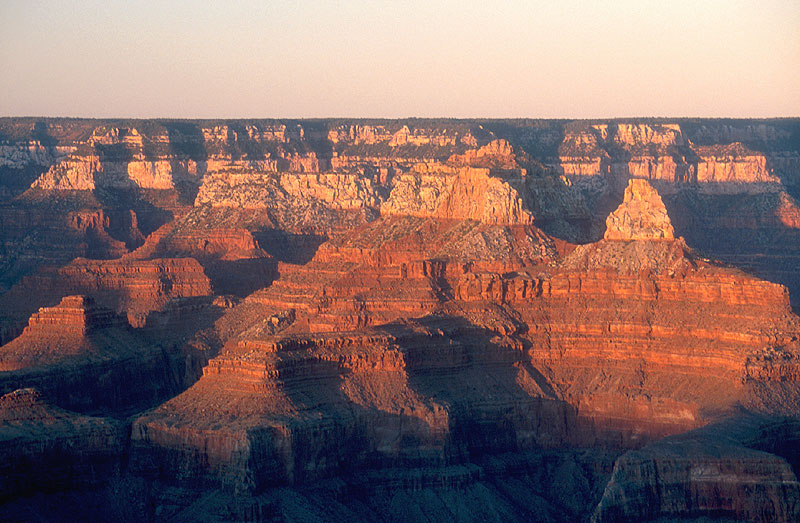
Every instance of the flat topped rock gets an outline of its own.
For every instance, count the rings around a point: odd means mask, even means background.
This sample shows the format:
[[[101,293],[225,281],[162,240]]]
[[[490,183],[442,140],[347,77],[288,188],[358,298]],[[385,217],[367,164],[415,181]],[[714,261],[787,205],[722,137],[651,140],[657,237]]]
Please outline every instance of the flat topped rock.
[[[58,305],[51,307],[44,307],[32,315],[24,332],[28,334],[42,334],[73,335],[84,336],[92,330],[121,324],[120,319],[116,318],[112,311],[96,306],[93,298],[81,295],[65,296]]]
[[[618,240],[622,241],[637,240],[669,240],[674,239],[674,230],[672,226],[666,209],[658,192],[645,179],[630,179],[625,191],[623,203],[613,212],[609,215],[606,221],[606,231],[604,236],[605,240]]]

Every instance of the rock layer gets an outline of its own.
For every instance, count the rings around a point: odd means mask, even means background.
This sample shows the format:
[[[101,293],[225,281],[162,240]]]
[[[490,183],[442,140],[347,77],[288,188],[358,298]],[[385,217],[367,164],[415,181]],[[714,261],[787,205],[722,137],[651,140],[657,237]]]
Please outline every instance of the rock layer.
[[[670,438],[625,454],[617,460],[611,479],[595,512],[593,521],[642,520],[659,517],[683,518],[690,517],[723,517],[746,521],[792,521],[800,517],[800,509],[796,502],[800,494],[800,484],[790,464],[782,456],[749,447],[756,436],[762,444],[774,444],[776,426],[764,419],[749,419],[745,418]]]
[[[582,519],[727,517],[786,521],[796,519],[797,417],[800,412],[800,322],[790,306],[796,278],[800,151],[795,121],[649,120],[592,121],[207,121],[0,119],[0,313],[3,317],[0,392],[37,386],[43,399],[21,403],[39,418],[22,423],[29,438],[10,452],[30,457],[37,475],[46,475],[46,456],[57,455],[54,477],[83,477],[87,469],[64,441],[105,463],[95,482],[36,481],[11,455],[9,477],[20,478],[0,518],[41,517],[59,499],[84,519],[114,519],[121,511],[93,512],[78,506],[125,506],[136,519],[289,519],[311,514],[323,519]],[[131,434],[96,445],[96,423],[44,404],[131,420]],[[706,259],[710,252],[739,268]]]
[[[413,241],[421,219],[381,219],[349,235],[322,245],[309,265],[286,274],[270,288],[252,295],[220,320],[219,327],[229,333],[223,354],[210,361],[200,381],[191,389],[135,422],[133,436],[134,468],[142,474],[165,479],[179,472],[195,484],[218,484],[238,492],[259,492],[275,484],[297,485],[372,462],[461,463],[472,454],[602,442],[629,445],[701,426],[747,401],[772,410],[770,389],[798,380],[800,322],[790,311],[786,289],[700,259],[679,239],[604,241],[567,251],[542,237],[540,257],[514,258],[524,240],[533,243],[535,230],[522,229],[509,253],[467,245],[457,250],[447,243],[467,239],[464,221],[452,228],[430,229]],[[635,213],[664,212],[660,228],[670,225],[656,192],[635,182],[623,207],[635,223],[652,223]],[[470,262],[455,255],[431,255],[436,251],[465,253]],[[197,420],[197,411],[208,412],[209,418]],[[514,228],[500,228],[513,236]]]
[[[96,488],[106,482],[119,471],[121,454],[125,444],[125,430],[121,423],[112,419],[81,416],[49,405],[35,389],[20,389],[0,396],[0,469],[0,500],[5,501],[22,496],[28,496],[38,491],[51,492],[82,488]]]

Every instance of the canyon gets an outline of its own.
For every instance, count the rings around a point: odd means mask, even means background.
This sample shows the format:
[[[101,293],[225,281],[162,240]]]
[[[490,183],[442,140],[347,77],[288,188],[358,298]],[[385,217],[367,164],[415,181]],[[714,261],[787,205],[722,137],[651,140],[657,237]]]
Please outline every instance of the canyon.
[[[274,520],[797,521],[800,508],[800,120],[751,120],[651,119],[592,121],[534,120],[94,120],[51,118],[0,118],[0,452],[4,458],[0,518],[10,520]]]

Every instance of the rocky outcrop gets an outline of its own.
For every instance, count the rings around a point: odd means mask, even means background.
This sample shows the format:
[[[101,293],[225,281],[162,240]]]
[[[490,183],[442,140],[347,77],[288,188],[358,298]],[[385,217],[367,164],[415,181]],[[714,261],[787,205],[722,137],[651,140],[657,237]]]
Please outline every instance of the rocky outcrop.
[[[800,517],[797,501],[800,496],[800,484],[790,464],[781,456],[748,447],[756,436],[764,443],[778,435],[769,435],[771,422],[765,420],[744,419],[709,427],[680,436],[671,437],[635,451],[628,452],[617,460],[611,479],[593,516],[593,521],[647,520],[659,518],[722,517],[745,521],[792,521]]]
[[[260,288],[268,285],[275,277],[277,264],[274,258],[259,246],[251,232],[247,228],[227,226],[209,227],[207,223],[194,220],[198,216],[190,214],[162,227],[150,235],[144,245],[132,253],[127,259],[180,258],[191,258],[199,262],[210,281],[214,294],[244,296]]]
[[[147,329],[135,331],[124,318],[96,304],[93,299],[85,296],[66,296],[56,307],[44,307],[31,316],[28,325],[20,336],[0,347],[0,389],[3,393],[32,386],[42,392],[54,405],[82,412],[118,412],[152,405],[197,379],[192,367],[197,364],[196,360],[204,362],[209,356],[180,346],[181,333],[174,332],[179,325],[174,318],[165,318],[164,329],[154,341]],[[195,310],[196,318],[201,319],[205,311]]]
[[[410,129],[408,125],[361,125],[357,124],[351,125],[344,124],[333,127],[328,131],[327,138],[332,143],[352,146],[386,144],[393,148],[409,145],[419,147],[433,145],[439,147],[455,146],[460,144],[464,144],[473,147],[477,145],[477,141],[468,127],[463,129],[421,128],[417,127]]]
[[[664,191],[673,192],[689,184],[701,192],[711,194],[732,194],[776,191],[782,181],[767,169],[767,157],[737,142],[711,145],[697,145],[686,139],[680,124],[664,124],[656,125],[619,123],[615,125],[601,124],[566,132],[559,150],[560,166],[564,173],[588,188],[593,184],[584,177],[598,177],[613,187],[631,177],[660,182]]]
[[[139,226],[138,215],[133,211],[104,210],[92,204],[81,204],[62,202],[54,207],[40,201],[0,206],[0,246],[5,254],[0,259],[0,289],[6,290],[23,276],[32,273],[41,265],[63,265],[78,257],[105,259],[120,257],[143,242],[143,233]]]
[[[23,169],[32,164],[40,166],[48,166],[58,161],[74,150],[73,146],[59,146],[45,145],[39,140],[30,140],[13,144],[6,144],[0,145],[0,168],[4,168]]]
[[[534,218],[526,208],[522,198],[509,181],[491,176],[489,169],[468,167],[462,168],[435,167],[431,169],[421,165],[412,172],[395,177],[394,186],[388,199],[381,207],[381,213],[387,215],[406,215],[446,219],[471,220],[493,225],[532,224]]]
[[[674,231],[662,200],[658,193],[646,180],[636,179],[631,179],[624,193],[623,203],[606,219],[605,240],[657,240],[661,239],[670,240],[674,238]]]
[[[766,195],[780,192],[784,186],[794,195],[797,179],[792,122],[663,120],[594,122],[498,121],[473,122],[463,121],[282,122],[273,120],[212,122],[39,120],[7,119],[0,123],[8,152],[9,183],[35,179],[36,193],[151,191],[175,195],[181,202],[170,204],[168,211],[181,216],[196,199],[199,186],[202,205],[228,204],[228,212],[244,207],[239,221],[250,219],[282,230],[326,236],[375,219],[397,184],[410,212],[431,215],[423,206],[415,210],[408,197],[418,186],[446,192],[450,182],[407,178],[423,164],[422,175],[447,171],[441,165],[494,169],[490,176],[509,183],[541,227],[565,240],[583,242],[599,239],[604,220],[631,177],[652,181],[671,207],[671,199],[694,195]],[[772,259],[747,258],[746,265],[756,267],[761,275],[795,287],[797,276],[789,254]],[[488,203],[497,210],[480,217],[498,223],[520,218],[514,208],[510,218],[502,207],[515,207],[505,188],[488,187],[499,199]],[[782,250],[781,231],[759,231],[759,238],[769,239],[769,246],[759,250]],[[723,258],[725,254],[703,238],[696,246]],[[7,287],[24,274],[21,261],[9,273]],[[475,218],[475,211],[450,207],[437,214],[441,217],[452,211]],[[113,257],[100,248],[74,255]],[[677,231],[691,241],[702,236],[687,229]],[[13,259],[22,242],[6,243]],[[147,223],[149,213],[137,208],[140,223]],[[388,213],[398,212],[394,200],[385,208]],[[258,194],[248,194],[247,183],[259,188]],[[146,235],[162,222],[141,228]],[[129,249],[142,243],[124,238]],[[521,169],[529,172],[524,182],[519,175]],[[702,215],[701,205],[688,212]],[[541,177],[529,176],[539,169]],[[555,175],[564,173],[564,183]]]
[[[725,146],[706,146],[696,148],[700,160],[697,165],[697,183],[730,184],[780,184],[780,179],[768,172],[766,156],[749,150],[738,142]]]
[[[81,416],[61,409],[48,404],[36,389],[20,389],[0,396],[0,496],[0,501],[6,501],[40,492],[52,492],[78,489],[97,488],[110,480],[120,470],[120,456],[125,445],[126,434],[122,423],[112,419]]]
[[[195,482],[211,481],[241,492],[257,492],[272,484],[296,484],[333,474],[348,466],[373,461],[439,464],[478,449],[559,444],[569,437],[575,414],[567,405],[538,395],[530,396],[520,390],[520,383],[536,383],[526,372],[505,374],[502,363],[512,361],[516,350],[510,340],[497,338],[490,352],[478,356],[478,345],[488,340],[483,330],[461,326],[457,335],[453,323],[433,321],[426,325],[396,324],[385,331],[294,338],[272,343],[242,342],[209,363],[201,380],[187,392],[134,423],[133,431],[133,466],[139,473],[167,478],[181,469]],[[472,377],[473,391],[462,395],[454,391],[466,374]],[[543,415],[563,420],[544,431],[535,429]],[[209,418],[199,419],[191,412],[205,412]],[[224,430],[217,424],[219,419],[226,419]]]
[[[171,162],[165,160],[159,161],[133,161],[124,163],[114,162],[101,162],[98,156],[70,158],[63,160],[52,167],[35,181],[32,187],[36,189],[47,190],[72,191],[78,190],[89,191],[99,187],[121,189],[133,188],[163,190],[175,189],[172,178],[173,166]]]
[[[451,156],[447,162],[415,162],[406,173],[394,168],[391,178],[377,170],[372,176],[362,173],[266,174],[262,172],[239,172],[226,170],[207,176],[199,191],[195,204],[266,211],[277,217],[282,226],[292,226],[287,218],[305,215],[319,216],[323,209],[335,212],[372,211],[384,214],[456,219],[470,219],[490,224],[530,224],[534,220],[523,200],[524,193],[514,188],[524,186],[525,170],[518,167],[510,143],[498,139],[479,149]],[[493,176],[492,169],[510,171],[501,176]]]
[[[61,335],[68,337],[73,336],[84,336],[97,329],[122,324],[119,319],[114,318],[113,311],[96,307],[93,299],[86,296],[65,296],[57,306],[40,308],[39,312],[32,315],[23,334],[35,337],[40,336],[52,331],[57,331]]]
[[[78,259],[61,268],[45,268],[24,279],[0,298],[6,316],[4,320],[12,333],[11,327],[35,311],[40,304],[54,302],[62,297],[74,294],[91,295],[100,304],[127,316],[133,326],[143,326],[149,312],[160,309],[173,298],[210,295],[212,291],[210,282],[199,263],[191,258],[183,258],[143,260],[128,258],[111,261]]]
[[[241,173],[222,172],[206,179],[201,187],[196,200],[196,205],[209,205],[253,209],[308,206],[317,200],[323,205],[340,210],[351,210],[377,206],[376,190],[370,179],[351,174],[285,174]]]
[[[677,145],[683,145],[684,141],[679,124],[667,124],[655,125],[641,124],[619,123],[611,136],[614,142],[630,146],[634,146],[655,145],[661,147],[665,147]],[[593,126],[598,132],[602,139],[608,139],[610,135],[608,125],[601,124]]]
[[[796,520],[796,453],[797,426],[779,417],[800,414],[800,324],[783,283],[796,276],[796,157],[793,121],[752,122],[691,120],[549,121],[122,121],[0,119],[0,197],[3,342],[0,352],[0,393],[35,386],[52,406],[133,420],[130,440],[112,480],[59,499],[130,499],[140,519],[278,519],[313,513],[321,519],[440,519],[464,517],[508,519],[597,520],[714,517]],[[742,436],[664,438],[739,417],[745,409],[760,419]],[[14,499],[0,509],[0,518],[50,514],[35,499]],[[711,251],[744,268],[771,268],[770,282],[706,258]]]
[[[602,442],[635,446],[643,441],[701,426],[742,402],[762,398],[767,405],[770,383],[797,382],[800,353],[793,341],[800,329],[800,322],[790,311],[786,289],[701,260],[682,241],[667,238],[612,240],[562,251],[542,237],[543,255],[538,258],[515,258],[519,245],[504,251],[459,249],[467,257],[430,255],[470,235],[466,227],[488,227],[470,221],[437,230],[432,219],[386,217],[322,246],[308,266],[285,272],[271,287],[250,296],[217,323],[227,343],[221,355],[210,361],[197,385],[134,423],[134,469],[149,477],[170,478],[179,470],[195,484],[220,484],[238,492],[258,492],[275,484],[299,484],[337,473],[356,463],[411,460],[416,463],[457,463],[474,453]],[[662,212],[661,230],[670,224],[658,195],[644,182],[633,183],[625,207],[633,223],[652,225],[636,213]],[[518,239],[533,242],[533,230],[498,227]],[[768,346],[776,351],[775,357],[759,357]],[[209,419],[196,420],[197,411],[209,412]],[[760,383],[759,387],[742,386],[748,380]]]
[[[478,149],[470,149],[461,154],[453,155],[448,159],[448,163],[453,164],[465,164],[474,167],[480,167],[500,169],[515,169],[519,167],[514,152],[512,145],[506,140],[494,140]]]

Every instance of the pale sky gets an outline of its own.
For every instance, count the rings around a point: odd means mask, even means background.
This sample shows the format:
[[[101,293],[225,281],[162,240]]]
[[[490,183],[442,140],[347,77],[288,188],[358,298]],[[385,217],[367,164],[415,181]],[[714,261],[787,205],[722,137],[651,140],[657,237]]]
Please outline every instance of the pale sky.
[[[481,117],[596,118],[638,116],[672,116],[751,117],[800,116],[800,0],[521,1],[208,1],[64,1],[0,0],[0,116],[167,117],[196,118],[327,117]]]

